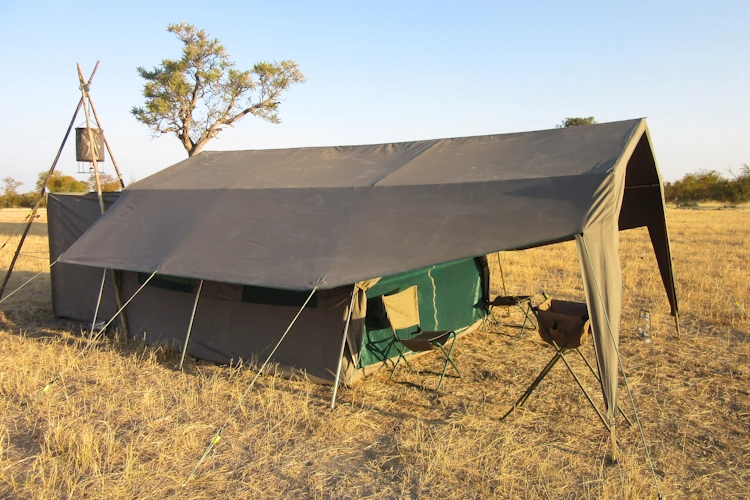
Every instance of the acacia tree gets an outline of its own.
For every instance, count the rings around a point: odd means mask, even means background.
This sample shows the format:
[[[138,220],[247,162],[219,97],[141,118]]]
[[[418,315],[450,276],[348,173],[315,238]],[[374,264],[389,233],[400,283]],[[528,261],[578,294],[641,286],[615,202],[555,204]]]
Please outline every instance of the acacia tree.
[[[199,153],[210,140],[218,135],[225,127],[230,126],[248,114],[256,116],[273,123],[279,123],[278,113],[279,101],[283,93],[294,83],[303,83],[305,79],[296,62],[289,60],[256,63],[251,70],[237,71],[234,62],[229,61],[226,49],[217,39],[210,39],[206,32],[186,23],[169,24],[167,31],[176,35],[183,45],[182,56],[179,60],[164,59],[160,65],[150,70],[140,67],[136,68],[139,74],[146,82],[143,87],[144,107],[133,107],[131,112],[137,120],[149,126],[157,137],[172,132],[178,137],[190,157]]]

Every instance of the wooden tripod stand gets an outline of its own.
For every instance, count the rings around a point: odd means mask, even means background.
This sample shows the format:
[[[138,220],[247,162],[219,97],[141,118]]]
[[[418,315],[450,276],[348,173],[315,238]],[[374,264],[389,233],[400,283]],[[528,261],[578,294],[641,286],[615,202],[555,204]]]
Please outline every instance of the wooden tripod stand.
[[[37,212],[44,198],[48,182],[54,172],[60,157],[74,124],[79,111],[83,108],[86,120],[87,130],[93,153],[92,163],[96,182],[96,187],[101,213],[103,214],[105,210],[97,161],[99,154],[97,150],[97,144],[94,140],[89,112],[90,108],[106,148],[109,153],[121,187],[125,188],[125,184],[101,125],[100,120],[89,92],[90,87],[99,65],[98,60],[87,82],[84,78],[80,64],[76,64],[81,92],[81,97],[53,162],[42,183],[40,190],[29,215],[28,220],[0,287],[0,299],[2,298],[14,268],[32,224],[36,217]],[[115,295],[119,308],[122,305],[119,282],[115,273],[111,271],[115,288]],[[124,311],[121,315],[122,327],[126,334],[128,330]]]

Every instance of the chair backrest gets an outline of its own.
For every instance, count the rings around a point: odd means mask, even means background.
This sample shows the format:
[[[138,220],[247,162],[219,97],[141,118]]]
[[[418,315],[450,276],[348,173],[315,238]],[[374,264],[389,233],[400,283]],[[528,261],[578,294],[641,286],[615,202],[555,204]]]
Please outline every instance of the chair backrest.
[[[398,293],[382,297],[383,302],[388,320],[394,333],[398,330],[420,325],[417,291],[416,285]]]

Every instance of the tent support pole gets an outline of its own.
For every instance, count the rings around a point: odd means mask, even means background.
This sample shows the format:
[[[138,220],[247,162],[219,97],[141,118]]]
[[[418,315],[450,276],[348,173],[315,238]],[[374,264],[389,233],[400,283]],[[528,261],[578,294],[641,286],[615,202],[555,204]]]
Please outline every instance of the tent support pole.
[[[351,318],[355,299],[357,292],[357,287],[356,284],[353,288],[352,296],[349,307],[343,334],[338,362],[333,394],[331,402],[331,409],[335,409],[335,404],[343,361],[343,357]]]
[[[140,292],[150,281],[156,275],[157,271],[154,271],[148,278],[136,291],[118,310],[115,314],[99,331],[96,336],[100,336],[105,330],[124,310],[127,306]]]
[[[607,311],[603,307],[610,337],[613,343],[618,362],[633,409],[634,415],[645,450],[646,455],[650,470],[654,479],[659,498],[663,498],[658,479],[656,475],[651,457],[637,410],[634,399],[624,367],[618,346],[615,341],[609,316]],[[594,282],[598,297],[601,305],[604,306],[603,296],[599,284],[584,235],[582,233],[575,238],[580,238],[582,245],[585,250],[588,263],[594,278]],[[612,423],[611,440],[613,451],[615,451],[616,439],[614,431],[615,427],[613,418]]]
[[[188,328],[184,346],[183,345],[182,353],[179,366],[179,370],[182,371],[184,361],[188,347],[192,328],[194,321],[195,316],[204,280],[200,280],[193,307]]]
[[[101,283],[93,319],[92,320],[91,328],[89,334],[89,338],[93,338],[94,328],[95,330],[96,321],[100,307],[104,289],[105,281],[106,281],[107,269],[104,269]]]
[[[79,80],[81,87],[83,107],[89,139],[92,151],[92,163],[94,170],[98,200],[101,214],[105,214],[105,209],[102,192],[97,159],[99,156],[98,148],[93,135],[87,103],[93,107],[87,85],[84,80],[80,64],[77,64],[77,68]],[[123,309],[119,283],[116,275],[114,269],[111,270],[116,301],[119,308]],[[123,311],[120,317],[121,324],[125,338],[129,338],[129,331],[126,314]],[[97,126],[99,126],[98,119]]]
[[[84,101],[83,96],[79,102],[71,120],[62,142],[48,172],[43,181],[42,186],[28,218],[29,219],[18,244],[16,251],[6,272],[2,285],[0,285],[0,299],[3,295],[26,237],[35,218],[38,209],[44,198],[47,183],[50,177],[54,172],[64,147],[75,122],[76,117]],[[97,63],[86,85],[90,85],[98,68],[99,60]]]
[[[501,262],[500,253],[500,251],[496,252],[496,253],[499,269],[503,291],[503,295],[507,297],[507,293],[506,284],[504,278],[504,274]],[[506,308],[506,316],[510,316],[510,307]]]

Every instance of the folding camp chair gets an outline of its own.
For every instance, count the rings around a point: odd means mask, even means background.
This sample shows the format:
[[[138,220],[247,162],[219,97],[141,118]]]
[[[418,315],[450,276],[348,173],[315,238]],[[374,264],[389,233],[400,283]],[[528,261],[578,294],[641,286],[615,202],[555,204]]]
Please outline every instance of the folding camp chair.
[[[493,315],[493,309],[500,307],[508,308],[517,307],[522,311],[525,317],[522,325],[509,325],[516,327],[521,327],[520,333],[512,338],[520,338],[525,331],[527,324],[531,324],[533,328],[537,328],[531,316],[532,312],[531,296],[523,295],[519,296],[500,296],[496,297],[488,303],[488,311],[485,323],[490,322],[496,322]]]
[[[399,356],[396,362],[390,377],[392,379],[402,358],[412,372],[416,372],[407,359],[405,349],[409,349],[412,352],[421,352],[439,349],[445,357],[445,362],[436,391],[440,389],[446,374],[448,363],[452,366],[460,378],[461,374],[451,357],[452,352],[455,346],[457,334],[453,331],[422,331],[420,325],[417,290],[417,286],[413,286],[398,293],[382,297],[387,317],[394,335],[394,342],[399,352]],[[406,338],[400,338],[397,331],[417,326],[417,331]],[[449,350],[445,350],[444,346],[450,339],[454,339]]]
[[[508,412],[500,419],[503,420],[517,408],[523,405],[534,390],[560,359],[562,360],[569,371],[606,428],[611,429],[604,416],[598,408],[564,355],[564,351],[573,349],[578,353],[601,386],[599,376],[579,348],[590,328],[590,322],[586,303],[580,303],[548,299],[537,307],[531,307],[537,319],[539,333],[542,339],[555,348],[556,353],[543,369],[537,377]],[[630,420],[622,411],[618,403],[618,409],[628,423],[632,425]]]
[[[518,338],[522,337],[528,323],[536,327],[531,316],[532,303],[531,302],[531,296],[525,295],[508,295],[504,277],[503,267],[500,256],[500,252],[496,252],[498,267],[504,295],[498,296],[486,304],[486,315],[482,326],[483,330],[489,322],[496,322],[493,312],[493,308],[504,307],[510,316],[510,309],[517,306],[523,313],[525,317],[522,325],[508,325],[521,328],[520,332],[517,336],[508,335],[514,338]]]

